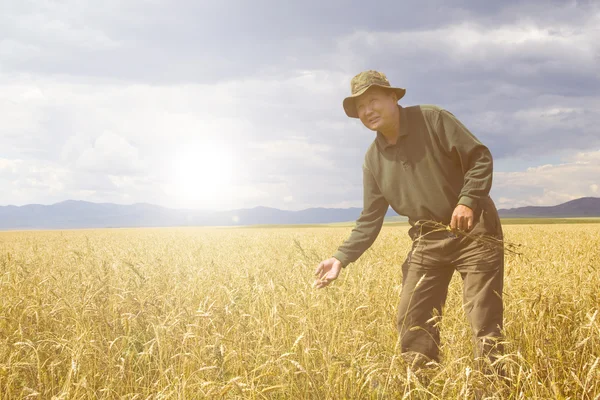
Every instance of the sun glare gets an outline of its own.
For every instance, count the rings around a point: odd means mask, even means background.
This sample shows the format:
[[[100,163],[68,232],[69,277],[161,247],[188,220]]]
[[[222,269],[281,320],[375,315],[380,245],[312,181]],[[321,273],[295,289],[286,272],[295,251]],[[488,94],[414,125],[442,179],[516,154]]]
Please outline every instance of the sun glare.
[[[182,206],[193,208],[214,207],[224,200],[232,181],[234,167],[232,154],[216,146],[189,147],[174,154],[172,163],[173,167],[170,187],[173,195]]]

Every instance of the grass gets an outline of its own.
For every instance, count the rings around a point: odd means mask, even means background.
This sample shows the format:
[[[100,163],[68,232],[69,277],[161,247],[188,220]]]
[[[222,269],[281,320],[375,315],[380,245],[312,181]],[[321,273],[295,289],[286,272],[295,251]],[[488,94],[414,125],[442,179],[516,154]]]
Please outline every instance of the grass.
[[[470,330],[461,307],[461,285],[458,275],[452,280],[445,315],[441,322],[443,362],[426,383],[417,381],[400,358],[394,322],[401,286],[401,265],[410,248],[406,226],[385,226],[373,247],[357,262],[343,271],[340,279],[322,291],[311,288],[315,264],[329,256],[349,234],[349,227],[189,228],[0,232],[0,398],[5,399],[133,399],[246,398],[251,399],[330,398],[471,398],[474,388],[483,382],[497,398],[527,398],[600,399],[600,224],[556,224],[505,226],[506,241],[521,244],[522,256],[507,253],[505,283],[506,364],[510,367],[508,384],[487,383],[473,371]]]

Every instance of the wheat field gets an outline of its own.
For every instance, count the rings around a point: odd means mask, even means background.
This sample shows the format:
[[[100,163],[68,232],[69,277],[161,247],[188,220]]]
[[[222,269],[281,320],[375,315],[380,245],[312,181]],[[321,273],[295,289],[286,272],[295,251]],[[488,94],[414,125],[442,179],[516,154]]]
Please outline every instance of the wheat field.
[[[479,376],[473,369],[470,329],[461,307],[461,281],[455,273],[441,324],[443,360],[426,382],[417,378],[399,357],[395,318],[401,287],[401,265],[411,245],[406,226],[385,226],[374,246],[325,290],[312,288],[316,264],[331,255],[351,230],[347,227],[107,229],[103,230],[0,232],[0,399],[7,399],[358,399],[471,399],[478,385],[485,387],[488,398],[541,399],[600,399],[600,224],[572,225],[522,225],[505,227],[506,240],[520,245],[521,255],[507,254],[505,278],[505,319],[507,380]]]

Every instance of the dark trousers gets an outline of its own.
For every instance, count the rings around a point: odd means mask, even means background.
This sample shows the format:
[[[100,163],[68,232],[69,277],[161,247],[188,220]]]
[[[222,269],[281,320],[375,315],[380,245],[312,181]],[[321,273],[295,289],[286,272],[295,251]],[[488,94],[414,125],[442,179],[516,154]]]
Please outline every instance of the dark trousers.
[[[496,355],[502,352],[501,344],[503,321],[503,304],[502,299],[504,264],[504,253],[501,243],[497,245],[484,244],[471,238],[449,232],[437,232],[421,235],[417,228],[413,228],[410,233],[414,240],[412,249],[402,267],[403,283],[399,306],[397,323],[400,336],[402,352],[421,354],[431,359],[439,361],[440,334],[438,324],[447,295],[449,282],[455,270],[459,272],[463,281],[463,307],[471,326],[475,343],[475,355],[477,359],[487,358],[493,361]],[[477,213],[475,228],[469,233],[474,236],[485,235],[502,240],[502,231],[498,215],[490,198]]]

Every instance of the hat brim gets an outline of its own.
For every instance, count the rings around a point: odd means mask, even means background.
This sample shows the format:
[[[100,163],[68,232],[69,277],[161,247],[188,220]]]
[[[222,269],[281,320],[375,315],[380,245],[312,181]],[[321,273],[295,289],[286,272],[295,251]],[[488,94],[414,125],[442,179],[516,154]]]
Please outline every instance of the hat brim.
[[[358,113],[356,109],[355,102],[356,98],[357,98],[363,94],[368,90],[373,87],[378,87],[386,90],[395,92],[398,96],[398,100],[402,98],[405,95],[406,91],[404,88],[397,88],[383,85],[373,84],[352,95],[353,96],[346,97],[343,101],[343,107],[348,117],[354,118],[358,118]]]

